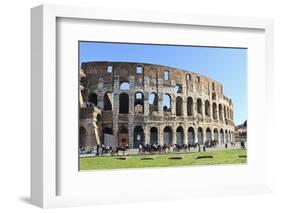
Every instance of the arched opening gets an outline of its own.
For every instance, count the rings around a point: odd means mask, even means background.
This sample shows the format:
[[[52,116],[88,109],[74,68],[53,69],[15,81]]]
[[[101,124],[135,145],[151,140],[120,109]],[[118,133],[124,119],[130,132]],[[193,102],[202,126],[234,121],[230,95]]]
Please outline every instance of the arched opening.
[[[158,129],[156,127],[152,127],[150,130],[150,144],[158,144]]]
[[[176,91],[176,93],[182,93],[182,86],[179,84],[177,84],[175,89]]]
[[[172,144],[172,139],[173,135],[171,127],[167,126],[164,128],[163,134],[164,132],[163,136],[163,140],[164,144]]]
[[[171,112],[171,98],[169,94],[164,94],[163,99],[163,111],[166,112]]]
[[[225,120],[227,120],[226,111],[226,107],[224,105],[224,116]]]
[[[189,127],[188,130],[188,144],[194,144],[195,143],[195,139],[194,130],[192,127]]]
[[[134,131],[134,139],[133,148],[138,148],[140,144],[144,144],[144,131],[142,127],[143,126],[135,126]]]
[[[224,133],[222,128],[220,131],[220,143],[223,144],[224,142]]]
[[[128,134],[128,128],[125,126],[121,126],[119,129],[118,146],[121,147],[125,147],[129,145]]]
[[[87,133],[85,128],[81,126],[80,125],[79,132],[79,145],[80,149],[84,147],[85,148],[86,141],[86,137]]]
[[[183,145],[184,143],[184,131],[182,127],[180,126],[179,126],[176,131],[176,135],[177,141],[175,142],[179,145]]]
[[[216,93],[214,91],[212,94],[212,100],[216,100]]]
[[[207,128],[206,131],[206,143],[210,143],[212,139],[212,134],[210,128]]]
[[[129,112],[129,95],[125,93],[121,93],[119,96],[119,113],[121,114],[125,114]]]
[[[199,83],[200,83],[200,77],[198,75],[196,78],[196,82]]]
[[[218,141],[219,139],[218,131],[215,127],[214,132],[214,140]]]
[[[213,119],[215,119],[216,121],[217,117],[217,104],[215,103],[214,102],[212,107],[213,109]]]
[[[139,92],[138,91],[135,95],[135,99],[134,103],[135,113],[143,113],[144,109],[144,98],[143,93]]]
[[[225,131],[225,142],[228,143],[229,141],[228,133],[226,129]]]
[[[219,118],[222,122],[223,118],[223,111],[222,106],[223,105],[219,104]]]
[[[150,113],[154,111],[156,111],[157,113],[158,109],[158,95],[155,93],[151,93],[149,96],[149,101],[148,99]]]
[[[129,83],[125,81],[126,82],[121,82],[120,84],[120,88],[119,86],[120,90],[129,90]]]
[[[197,113],[202,115],[202,101],[199,97],[197,100]]]
[[[92,105],[97,106],[98,101],[98,97],[96,93],[91,93],[88,97],[88,103],[90,103]]]
[[[102,143],[106,146],[110,147],[114,147],[114,141],[113,132],[112,128],[106,127],[104,129],[103,127],[102,134]]]
[[[232,135],[230,129],[228,133],[229,133],[229,142],[232,142]]]
[[[191,74],[187,74],[186,78],[187,78],[188,81],[191,81],[192,79]]]
[[[176,99],[176,116],[182,116],[183,114],[182,105],[183,101],[181,97],[178,96]]]
[[[112,110],[113,102],[113,96],[112,92],[106,92],[104,95],[104,101],[103,99],[104,105],[104,110],[106,111],[110,111]]]
[[[198,142],[201,146],[203,143],[203,130],[200,126],[198,129]]]
[[[193,99],[190,97],[188,97],[187,102],[187,112],[188,116],[193,116]]]
[[[211,112],[210,114],[210,103],[207,99],[205,102],[205,114],[206,116],[210,116]]]

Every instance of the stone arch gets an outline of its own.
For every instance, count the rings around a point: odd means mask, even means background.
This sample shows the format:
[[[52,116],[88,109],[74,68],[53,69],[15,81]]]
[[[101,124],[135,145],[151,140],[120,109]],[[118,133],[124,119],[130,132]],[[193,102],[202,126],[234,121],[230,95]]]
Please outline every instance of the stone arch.
[[[212,109],[213,113],[213,119],[215,119],[216,121],[217,117],[217,104],[214,102],[212,106],[213,111]]]
[[[224,142],[224,132],[222,128],[220,131],[220,143],[223,144]]]
[[[219,118],[222,122],[223,118],[223,113],[222,104],[219,104]]]
[[[165,93],[163,96],[163,111],[166,112],[170,112],[172,111],[171,102],[171,98],[170,94]]]
[[[113,107],[112,108],[113,104],[113,96],[112,92],[106,92],[104,95],[103,100],[104,106],[104,110],[107,111],[111,111]]]
[[[149,95],[149,99],[148,101],[149,105],[149,109],[150,113],[154,111],[158,112],[156,111],[158,111],[158,96],[157,94],[153,92],[154,93],[150,93]]]
[[[88,103],[93,104],[95,106],[97,106],[98,101],[98,97],[96,93],[90,93],[88,97]]]
[[[212,138],[212,133],[209,127],[208,129],[207,127],[206,132],[206,142],[209,143],[211,142]]]
[[[180,125],[176,130],[176,143],[179,145],[183,145],[184,143],[184,130]]]
[[[128,127],[124,125],[123,125],[119,127],[118,136],[118,146],[121,147],[125,147],[129,144],[128,131]]]
[[[173,140],[173,135],[172,128],[170,126],[166,126],[163,131],[163,140],[164,144],[172,144]]]
[[[140,143],[141,144],[144,144],[145,136],[144,131],[142,126],[138,125],[134,127],[134,139],[133,148],[139,148]]]
[[[135,113],[143,113],[144,111],[144,96],[142,92],[136,92],[135,95],[134,105]]]
[[[119,96],[119,113],[121,114],[125,114],[129,112],[129,95],[126,93],[121,93]]]
[[[199,83],[200,83],[200,77],[198,76],[196,76],[196,82]]]
[[[176,99],[176,116],[182,116],[183,114],[183,110],[182,106],[183,102],[182,97],[178,96]]]
[[[193,127],[189,127],[188,130],[188,144],[195,144],[195,137],[194,128]]]
[[[121,82],[120,83],[119,89],[122,90],[129,90],[129,82],[125,81]]]
[[[150,130],[150,144],[158,144],[158,131],[157,127],[152,127]]]
[[[188,97],[187,100],[187,115],[189,116],[193,116],[194,115],[193,110],[193,99],[190,97]]]
[[[177,84],[175,88],[177,94],[178,93],[182,93],[182,86],[183,85]]]
[[[228,133],[226,129],[225,131],[225,143],[228,143],[229,141]]]
[[[201,146],[203,143],[203,130],[200,126],[198,129],[198,142]]]
[[[212,94],[212,100],[216,100],[216,93],[214,91]]]
[[[205,102],[205,115],[210,117],[211,115],[210,107],[210,103],[207,99]]]
[[[218,130],[216,127],[214,130],[214,140],[219,141],[219,137]]]
[[[81,126],[80,125],[79,132],[79,146],[80,148],[84,147],[85,149],[86,142],[87,132],[85,127]]]
[[[192,79],[191,73],[190,75],[189,72],[186,76],[186,79],[189,81],[193,80]]]
[[[202,115],[202,101],[199,97],[197,100],[197,113]]]

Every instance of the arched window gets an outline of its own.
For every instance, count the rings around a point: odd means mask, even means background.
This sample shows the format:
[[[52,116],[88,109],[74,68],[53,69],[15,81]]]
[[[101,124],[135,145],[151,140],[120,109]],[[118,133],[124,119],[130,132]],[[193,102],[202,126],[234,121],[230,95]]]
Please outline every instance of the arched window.
[[[206,116],[210,116],[211,115],[210,110],[210,103],[207,99],[205,102],[205,114]]]
[[[206,131],[206,143],[210,143],[212,139],[212,134],[210,128],[207,128]]]
[[[226,110],[226,106],[224,106],[224,117],[226,121],[227,119]]]
[[[200,83],[200,77],[198,76],[196,76],[196,82],[199,83]]]
[[[212,94],[212,100],[216,100],[216,93],[214,91]]]
[[[182,127],[180,126],[179,126],[176,131],[176,135],[177,139],[176,143],[179,145],[183,145],[184,143],[184,131]]]
[[[88,97],[88,101],[89,103],[94,105],[97,106],[98,101],[98,97],[96,93],[91,93]]]
[[[199,97],[197,100],[197,113],[202,115],[202,101]]]
[[[188,116],[193,116],[193,99],[190,97],[188,97],[187,102],[187,112]]]
[[[129,142],[128,133],[128,127],[124,126],[120,126],[118,136],[118,147],[122,147],[123,148],[127,146]]]
[[[192,80],[191,74],[188,73],[186,76],[187,80],[190,81]]]
[[[214,132],[214,140],[219,141],[219,138],[218,131],[215,127]]]
[[[200,126],[198,129],[198,142],[201,146],[203,143],[203,130]]]
[[[150,130],[150,144],[158,144],[158,129],[156,127],[152,127]]]
[[[125,114],[129,112],[129,95],[125,93],[121,93],[119,96],[119,113],[121,114]]]
[[[171,98],[169,94],[164,94],[163,99],[163,111],[166,112],[171,112]]]
[[[223,144],[224,142],[224,132],[222,128],[220,131],[220,143]]]
[[[158,109],[158,95],[155,93],[151,93],[149,96],[149,101],[148,99],[150,113],[154,111],[156,111],[157,113]]]
[[[143,113],[144,109],[144,98],[143,93],[139,92],[138,92],[136,93],[135,94],[135,100],[134,105],[135,109],[135,113]]]
[[[189,127],[188,130],[188,144],[194,144],[195,143],[194,130],[192,127]]]
[[[182,116],[183,114],[182,109],[182,105],[183,101],[181,97],[179,95],[176,99],[176,116]]]
[[[212,106],[213,110],[213,119],[215,119],[216,121],[217,117],[217,104],[215,103],[213,103],[213,108]]]
[[[163,140],[164,144],[172,144],[173,134],[172,136],[172,131],[171,127],[167,126],[164,128],[163,135]]]
[[[143,126],[136,126],[134,129],[134,139],[133,148],[139,148],[140,143],[141,144],[144,144],[144,131],[142,127]]]
[[[219,104],[219,118],[222,122],[223,118],[223,111],[222,106],[223,105]]]
[[[177,84],[175,88],[176,92],[178,93],[182,93],[182,86],[179,84]]]
[[[120,83],[120,90],[129,90],[129,83],[127,82],[124,82]]]
[[[110,111],[112,110],[113,102],[113,96],[112,92],[106,92],[104,95],[104,102],[103,100],[104,104],[104,110],[106,111]]]

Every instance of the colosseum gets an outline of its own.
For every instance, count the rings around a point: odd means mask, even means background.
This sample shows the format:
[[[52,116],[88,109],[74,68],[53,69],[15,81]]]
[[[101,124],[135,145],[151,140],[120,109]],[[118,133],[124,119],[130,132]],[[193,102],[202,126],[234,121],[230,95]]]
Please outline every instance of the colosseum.
[[[193,143],[204,144],[213,140],[217,140],[220,145],[234,141],[233,105],[232,100],[223,94],[223,86],[218,82],[197,73],[171,67],[161,65],[142,63],[120,62],[96,61],[81,63],[80,76],[80,115],[79,141],[80,147],[84,147],[91,150],[98,144],[104,144],[112,147],[129,145],[130,148],[138,148],[140,143],[147,144],[195,144]]]

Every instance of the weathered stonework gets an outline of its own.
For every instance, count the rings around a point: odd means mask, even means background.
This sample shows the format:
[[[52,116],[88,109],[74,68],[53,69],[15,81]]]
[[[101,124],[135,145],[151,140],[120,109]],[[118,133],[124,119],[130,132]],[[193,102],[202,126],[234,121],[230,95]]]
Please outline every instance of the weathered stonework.
[[[140,143],[151,143],[164,145],[164,143],[175,144],[199,143],[200,144],[216,139],[221,143],[229,143],[234,141],[233,105],[231,99],[223,95],[223,86],[218,82],[196,73],[175,68],[159,65],[139,63],[111,62],[88,62],[82,64],[80,74],[80,146],[84,146],[90,149],[97,144],[107,142],[112,135],[114,146],[123,146],[127,144],[132,148],[137,148]]]

